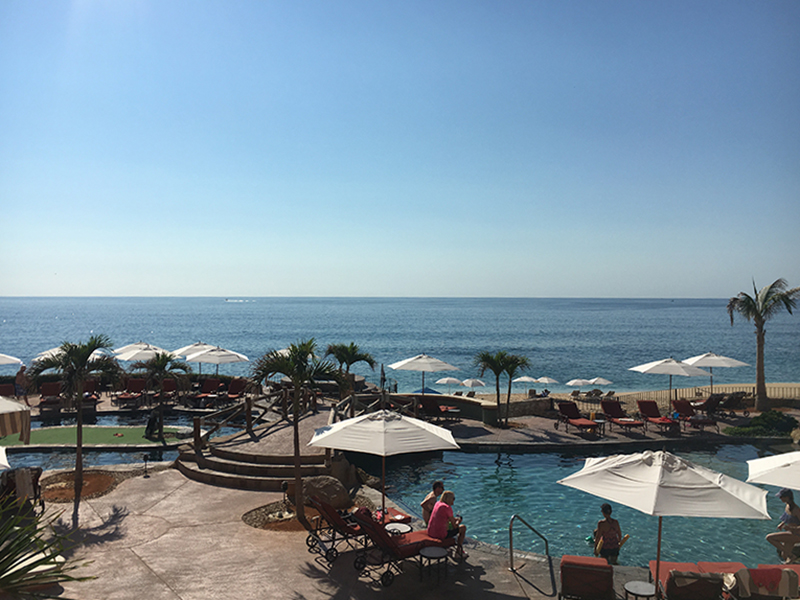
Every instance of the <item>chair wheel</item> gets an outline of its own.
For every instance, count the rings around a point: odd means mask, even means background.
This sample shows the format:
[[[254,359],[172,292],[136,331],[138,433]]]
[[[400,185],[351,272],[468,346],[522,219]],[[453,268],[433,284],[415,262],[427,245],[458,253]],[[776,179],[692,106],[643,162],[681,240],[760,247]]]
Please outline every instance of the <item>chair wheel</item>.
[[[363,571],[366,567],[367,563],[366,555],[360,555],[355,558],[354,562],[354,566],[355,570],[359,571]]]
[[[317,546],[318,542],[317,538],[313,535],[309,534],[306,539],[306,544],[308,548],[310,551],[314,550]]]
[[[385,587],[389,587],[393,583],[395,575],[389,569],[381,575],[380,580],[381,584]]]
[[[750,416],[750,412],[748,410],[744,410],[743,412],[743,416],[746,418],[748,418]]]
[[[557,430],[558,430],[559,426],[559,422],[557,421],[555,422],[554,423],[554,429]]]
[[[339,554],[337,550],[334,548],[329,548],[325,554],[325,558],[328,563],[331,564],[337,559]]]

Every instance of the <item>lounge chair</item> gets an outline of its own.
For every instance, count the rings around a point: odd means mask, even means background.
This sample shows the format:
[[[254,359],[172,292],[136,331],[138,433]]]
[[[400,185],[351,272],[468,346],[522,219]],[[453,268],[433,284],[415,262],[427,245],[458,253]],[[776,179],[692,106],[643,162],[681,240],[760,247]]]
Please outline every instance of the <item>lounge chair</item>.
[[[613,390],[608,392],[602,397],[605,399],[616,399],[615,394],[615,390],[614,392]]]
[[[244,395],[247,384],[247,380],[240,378],[235,378],[230,383],[224,399],[227,402],[236,402],[242,399]]]
[[[466,397],[470,398],[474,398],[476,394],[477,393],[473,390],[471,390],[466,393]]]
[[[142,378],[129,378],[126,383],[125,390],[114,398],[112,402],[123,408],[134,407],[138,408],[141,404],[146,386],[146,380]]]
[[[385,529],[383,524],[375,521],[368,509],[361,507],[353,513],[354,519],[365,531],[381,554],[378,568],[387,565],[387,569],[380,577],[381,584],[385,587],[390,586],[394,580],[395,572],[402,572],[401,564],[403,560],[419,555],[421,549],[428,546],[449,547],[456,543],[456,538],[449,538],[442,540],[428,536],[426,531],[419,531],[398,535],[391,535]],[[360,558],[356,557],[355,567],[364,573],[368,564],[366,555]],[[422,569],[422,560],[420,559],[420,569]]]
[[[64,405],[64,399],[61,395],[62,386],[61,382],[43,382],[40,387],[40,399],[39,406],[40,415],[55,416],[59,415]]]
[[[741,391],[729,394],[720,404],[720,408],[727,410],[731,418],[736,416],[735,410],[738,409],[742,410],[742,414],[745,418],[749,416],[749,410],[742,408],[743,401],[747,394],[747,392]]]
[[[672,404],[675,410],[678,414],[680,420],[683,424],[685,429],[689,427],[699,428],[702,432],[707,427],[714,427],[719,434],[719,427],[717,421],[711,418],[701,416],[696,413],[688,400],[673,400]]]
[[[758,569],[750,569],[742,568],[735,573],[736,587],[732,597],[737,599],[742,598],[748,598],[752,600],[763,600],[783,598],[797,598],[800,593],[798,586],[798,574],[795,568],[787,568],[793,565],[779,565],[771,566],[759,565]]]
[[[656,402],[651,400],[638,400],[637,405],[641,416],[647,423],[656,425],[660,428],[660,433],[664,434],[665,430],[674,431],[680,431],[680,427],[678,422],[669,417],[662,417],[659,410]]]
[[[40,479],[44,470],[40,467],[18,467],[0,472],[0,513],[15,514],[25,515],[34,514],[39,515],[44,512],[45,506],[41,493]]]
[[[355,522],[351,515],[344,516],[332,506],[316,496],[311,496],[309,500],[320,516],[317,520],[315,529],[310,532],[306,540],[309,552],[320,552],[329,564],[333,563],[339,555],[339,548],[343,543],[349,548],[357,551],[357,557],[363,556],[368,543],[368,536],[362,527]]]
[[[717,394],[712,394],[704,400],[699,402],[691,402],[691,405],[694,410],[705,413],[709,417],[717,411],[721,403],[725,398],[727,394],[721,393]]]
[[[615,400],[603,399],[601,405],[603,412],[608,422],[610,423],[609,428],[613,425],[617,425],[627,432],[634,428],[645,428],[645,422],[640,420],[636,420],[627,416],[623,410],[620,402]]]
[[[579,399],[581,398],[581,394],[580,390],[574,390],[569,394],[571,398],[575,399]]]
[[[613,575],[613,567],[603,558],[565,555],[561,557],[560,570],[560,589],[558,595],[559,600],[563,599],[586,600],[612,600],[616,598],[614,590]]]
[[[704,573],[695,563],[681,563],[661,561],[659,568],[658,585],[664,598],[668,600],[716,600],[721,599],[724,585],[724,576],[720,573]],[[651,577],[655,582],[656,561],[649,561]]]
[[[444,420],[451,420],[460,418],[460,410],[454,406],[440,405],[435,398],[426,395],[422,395],[417,397],[421,408],[425,416],[434,421],[438,422]]]
[[[565,423],[565,431],[568,431],[569,424],[575,427],[580,431],[596,430],[600,427],[597,422],[584,418],[580,413],[575,403],[571,401],[561,401],[558,405],[560,421]],[[558,424],[558,420],[555,424],[557,429]]]
[[[172,378],[166,378],[161,381],[161,389],[157,397],[158,403],[167,403],[172,402],[176,399],[178,392],[177,381]]]
[[[215,401],[218,397],[220,382],[219,378],[206,378],[203,382],[200,392],[190,399],[195,408],[205,408],[213,406]]]

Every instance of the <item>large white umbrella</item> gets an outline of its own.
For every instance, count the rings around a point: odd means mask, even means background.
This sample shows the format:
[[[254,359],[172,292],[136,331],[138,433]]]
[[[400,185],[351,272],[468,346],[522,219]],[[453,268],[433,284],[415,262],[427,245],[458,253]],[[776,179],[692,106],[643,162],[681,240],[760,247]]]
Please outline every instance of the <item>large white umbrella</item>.
[[[662,516],[769,519],[766,500],[767,492],[756,487],[690,462],[664,451],[647,451],[636,454],[588,458],[580,471],[558,481],[562,484],[638,510],[646,514],[659,516],[656,581],[658,587],[660,559]]]
[[[148,344],[133,344],[122,351],[115,351],[115,356],[118,360],[127,361],[147,361],[153,358],[158,354],[167,354],[175,358],[180,358],[179,356],[162,348]]]
[[[219,347],[213,347],[213,348],[198,352],[187,356],[185,361],[212,364],[217,365],[217,372],[218,374],[220,364],[228,364],[242,362],[249,362],[249,358],[243,354],[239,353]]]
[[[31,426],[30,416],[31,412],[29,407],[10,399],[4,397],[0,397],[0,437],[20,433],[20,440],[26,444],[30,444],[30,436]]]
[[[0,354],[0,365],[13,364],[17,364],[21,365],[24,362],[20,359],[9,355],[4,354]]]
[[[41,352],[34,358],[32,362],[37,362],[46,359],[54,358],[61,353],[61,346],[58,346],[45,351]],[[96,349],[90,356],[91,361],[111,356],[108,352],[102,349]]]
[[[756,459],[748,460],[748,482],[764,484],[790,488],[796,490],[800,490],[800,450]]]
[[[455,450],[460,449],[449,430],[392,411],[382,410],[342,421],[316,430],[309,446],[365,453],[382,456],[383,508],[385,512],[385,457],[400,454],[441,450]]]
[[[440,379],[435,382],[438,385],[448,385],[448,394],[450,391],[450,385],[461,385],[462,381],[456,378],[452,377],[445,377]]]
[[[708,376],[710,373],[699,368],[671,358],[668,358],[647,363],[630,368],[629,370],[649,374],[664,374],[669,375],[669,396],[671,400],[672,380],[673,375],[686,376]]]
[[[707,353],[685,359],[684,363],[698,367],[707,367],[711,376],[710,383],[711,393],[713,393],[713,367],[723,367],[727,368],[749,366],[749,364],[732,358],[722,356],[709,352]]]
[[[521,376],[511,380],[515,383],[539,383],[539,380],[535,378],[528,376]]]
[[[568,381],[565,385],[572,387],[582,387],[592,385],[592,383],[590,380],[577,378],[578,379],[573,379]]]
[[[173,351],[173,354],[178,355],[184,357],[204,351],[213,349],[217,347],[216,345],[209,344],[199,341],[194,343],[180,348]]]
[[[409,370],[422,372],[422,392],[424,395],[425,385],[425,372],[439,372],[444,371],[459,370],[458,368],[443,361],[429,356],[425,354],[421,354],[387,365],[394,370]]]
[[[613,382],[610,381],[602,377],[596,377],[589,380],[589,383],[593,385],[598,385],[603,386],[612,385]]]
[[[539,383],[546,384],[557,384],[560,383],[556,380],[552,378],[545,376],[544,376],[537,379],[538,384]]]

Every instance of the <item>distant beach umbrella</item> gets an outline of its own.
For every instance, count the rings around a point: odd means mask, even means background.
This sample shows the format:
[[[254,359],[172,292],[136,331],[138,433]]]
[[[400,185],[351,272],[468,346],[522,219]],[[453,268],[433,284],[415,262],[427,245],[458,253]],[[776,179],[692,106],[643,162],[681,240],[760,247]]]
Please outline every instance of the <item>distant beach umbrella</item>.
[[[165,350],[163,350],[151,344],[141,341],[140,341],[113,350],[113,354],[117,355],[135,350],[147,349],[152,348],[157,348],[164,352],[168,352]]]
[[[173,354],[178,355],[184,357],[204,351],[213,349],[217,347],[216,345],[209,344],[199,341],[194,343],[180,348],[173,351]]]
[[[450,385],[461,385],[461,380],[453,377],[445,377],[434,382],[439,385],[448,385],[448,393],[450,393]]]
[[[35,357],[32,362],[37,362],[46,359],[54,358],[59,355],[61,351],[61,347],[59,346],[42,352]],[[96,360],[107,357],[112,356],[109,352],[104,349],[96,349],[90,356],[90,360]]]
[[[800,450],[766,457],[748,460],[748,475],[747,482],[764,484],[800,490]]]
[[[539,383],[539,380],[535,378],[528,376],[521,376],[512,380],[513,383]]]
[[[479,379],[471,378],[463,381],[461,385],[471,388],[481,387],[485,387],[487,385]]]
[[[194,362],[212,364],[217,365],[216,371],[218,375],[220,364],[228,364],[242,362],[249,362],[249,358],[242,354],[219,347],[206,350],[185,357],[187,362]]]
[[[637,372],[649,374],[665,374],[669,375],[669,395],[671,399],[672,381],[673,375],[686,376],[708,376],[710,373],[699,368],[671,358],[668,358],[636,366],[629,369]]]
[[[556,380],[552,378],[546,376],[542,376],[544,377],[541,377],[536,380],[538,383],[547,384],[556,384],[560,383]]]
[[[593,384],[590,380],[577,378],[578,379],[573,379],[568,381],[565,385],[572,387],[583,387],[588,386]]]
[[[4,354],[0,354],[0,365],[15,364],[21,365],[24,363],[21,359],[8,355]]]
[[[596,377],[594,378],[589,380],[589,383],[593,385],[599,385],[601,386],[612,385],[613,382],[601,377]]]
[[[120,352],[119,351],[115,353],[115,357],[119,360],[123,361],[138,362],[147,361],[153,358],[158,354],[167,354],[175,358],[180,358],[180,356],[158,347],[147,344],[139,345],[134,343],[133,348]]]
[[[711,393],[713,393],[713,367],[723,367],[727,368],[749,366],[749,364],[732,358],[722,356],[709,352],[704,354],[688,358],[683,361],[684,363],[698,367],[707,367],[711,375],[710,380],[710,385]]]
[[[458,368],[443,361],[429,356],[425,354],[420,354],[413,357],[390,364],[389,368],[396,370],[401,370],[422,371],[422,389],[425,390],[425,372],[436,372],[458,370]]]

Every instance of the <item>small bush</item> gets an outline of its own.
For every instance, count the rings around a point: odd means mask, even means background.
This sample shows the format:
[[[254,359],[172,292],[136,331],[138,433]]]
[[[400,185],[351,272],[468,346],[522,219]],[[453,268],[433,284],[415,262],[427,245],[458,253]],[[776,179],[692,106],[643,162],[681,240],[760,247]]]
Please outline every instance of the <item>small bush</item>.
[[[724,433],[731,436],[764,437],[789,437],[791,431],[798,426],[798,420],[786,414],[773,410],[769,410],[756,417],[752,418],[749,425],[738,427],[730,427],[725,429]]]

